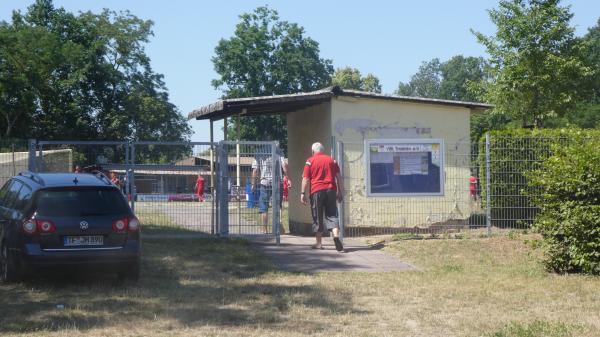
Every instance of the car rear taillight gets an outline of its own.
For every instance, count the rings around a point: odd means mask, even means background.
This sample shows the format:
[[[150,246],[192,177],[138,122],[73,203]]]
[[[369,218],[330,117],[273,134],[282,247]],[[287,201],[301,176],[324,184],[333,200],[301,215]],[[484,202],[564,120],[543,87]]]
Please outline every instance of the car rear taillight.
[[[124,232],[128,230],[129,220],[129,218],[122,218],[124,219],[119,219],[114,222],[112,226],[114,232],[118,232],[119,233]]]
[[[23,231],[27,234],[32,235],[36,233],[37,227],[36,223],[31,220],[27,220],[29,221],[24,222],[22,226]]]
[[[36,220],[37,230],[41,233],[54,233],[56,229],[55,225],[51,221],[45,220]]]
[[[139,230],[139,220],[135,217],[131,217],[129,220],[128,228],[130,232],[135,232]]]

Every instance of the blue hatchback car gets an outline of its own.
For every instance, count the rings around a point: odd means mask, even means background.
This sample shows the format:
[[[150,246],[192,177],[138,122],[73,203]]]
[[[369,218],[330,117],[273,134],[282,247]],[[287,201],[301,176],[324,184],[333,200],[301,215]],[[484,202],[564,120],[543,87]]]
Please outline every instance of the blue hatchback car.
[[[140,223],[133,213],[121,191],[102,173],[36,173],[24,172],[8,180],[0,190],[0,282],[14,282],[41,270],[56,270],[60,268],[76,271],[82,268],[93,271],[113,271],[122,279],[137,281],[139,277],[141,256]]]

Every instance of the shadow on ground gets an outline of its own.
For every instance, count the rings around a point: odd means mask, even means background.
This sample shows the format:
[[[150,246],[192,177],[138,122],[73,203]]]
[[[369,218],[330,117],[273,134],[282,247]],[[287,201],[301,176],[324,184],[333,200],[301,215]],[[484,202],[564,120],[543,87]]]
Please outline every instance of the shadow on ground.
[[[83,330],[117,325],[121,323],[148,320],[157,320],[177,321],[188,327],[213,325],[226,327],[243,325],[262,326],[276,325],[290,319],[289,313],[293,307],[305,307],[325,315],[354,312],[349,294],[336,290],[336,297],[330,295],[331,291],[309,280],[290,282],[282,282],[279,278],[291,275],[276,270],[262,254],[251,249],[246,242],[239,240],[209,239],[182,239],[178,240],[148,240],[144,243],[142,274],[141,280],[136,284],[118,283],[114,275],[100,274],[65,273],[58,275],[45,275],[23,283],[11,285],[0,285],[0,333],[9,333],[39,331],[54,331],[72,328]],[[323,321],[322,329],[326,329],[326,320],[315,320],[311,329],[319,329],[319,321]]]

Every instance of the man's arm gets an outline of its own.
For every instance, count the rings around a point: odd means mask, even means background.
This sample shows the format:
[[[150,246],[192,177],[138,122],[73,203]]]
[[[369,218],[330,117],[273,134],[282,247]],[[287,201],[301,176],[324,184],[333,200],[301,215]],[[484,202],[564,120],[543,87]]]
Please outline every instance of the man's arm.
[[[305,192],[307,188],[310,184],[310,180],[308,178],[304,177],[303,177],[301,185],[301,200],[302,204],[307,205],[308,203],[308,198],[306,198],[306,196]]]

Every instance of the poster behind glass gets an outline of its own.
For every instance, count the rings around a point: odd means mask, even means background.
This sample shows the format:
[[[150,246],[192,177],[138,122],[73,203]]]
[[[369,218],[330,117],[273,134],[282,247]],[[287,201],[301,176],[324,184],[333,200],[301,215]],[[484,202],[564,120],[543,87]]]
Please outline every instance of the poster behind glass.
[[[377,196],[418,195],[443,195],[442,177],[443,173],[442,140],[371,140],[366,143],[368,172],[367,183],[368,195]]]

